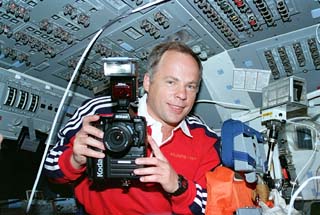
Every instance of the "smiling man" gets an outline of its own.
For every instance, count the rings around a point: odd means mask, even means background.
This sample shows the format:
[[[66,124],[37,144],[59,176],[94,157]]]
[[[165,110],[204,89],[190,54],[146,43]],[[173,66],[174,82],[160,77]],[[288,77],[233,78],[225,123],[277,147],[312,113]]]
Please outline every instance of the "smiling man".
[[[202,66],[200,61],[188,46],[180,42],[168,42],[157,45],[149,55],[147,71],[144,77],[143,84],[146,93],[139,101],[137,115],[145,117],[147,124],[148,141],[147,156],[135,159],[135,163],[144,167],[135,169],[134,173],[140,180],[133,181],[129,189],[125,191],[118,185],[117,179],[106,179],[103,189],[97,190],[91,188],[92,183],[85,174],[87,158],[105,158],[105,148],[103,141],[98,140],[103,138],[104,132],[93,126],[93,122],[99,120],[99,114],[110,112],[110,97],[108,96],[93,99],[80,107],[64,128],[59,133],[60,140],[50,152],[47,158],[45,167],[49,177],[58,182],[77,182],[75,189],[75,196],[89,214],[154,214],[203,214],[206,201],[206,195],[205,191],[206,185],[205,174],[221,163],[216,149],[219,138],[204,124],[196,117],[190,114],[198,92],[202,74]],[[98,148],[103,152],[100,152],[91,148]]]

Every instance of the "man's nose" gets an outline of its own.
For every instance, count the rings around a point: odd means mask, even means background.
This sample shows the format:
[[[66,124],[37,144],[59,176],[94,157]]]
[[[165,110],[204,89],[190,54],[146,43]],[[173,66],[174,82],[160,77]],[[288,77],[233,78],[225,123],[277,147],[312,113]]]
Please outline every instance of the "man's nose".
[[[187,97],[187,92],[185,87],[183,86],[179,86],[177,89],[176,95],[177,97],[178,98],[182,100],[185,100]]]

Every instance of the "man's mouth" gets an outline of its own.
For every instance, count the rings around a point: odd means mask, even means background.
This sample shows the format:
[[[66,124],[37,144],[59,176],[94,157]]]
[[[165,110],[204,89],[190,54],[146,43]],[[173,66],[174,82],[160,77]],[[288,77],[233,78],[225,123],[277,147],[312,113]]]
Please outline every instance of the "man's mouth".
[[[176,112],[181,112],[184,108],[184,106],[177,105],[171,104],[169,104],[170,108]]]

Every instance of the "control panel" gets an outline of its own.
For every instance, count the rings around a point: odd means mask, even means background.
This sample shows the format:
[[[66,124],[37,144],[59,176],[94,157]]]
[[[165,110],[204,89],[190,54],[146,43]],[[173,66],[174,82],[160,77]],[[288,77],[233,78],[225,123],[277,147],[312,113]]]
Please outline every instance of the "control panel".
[[[29,128],[29,139],[36,139],[36,131],[46,134],[53,128],[52,122],[56,114],[61,100],[64,93],[64,89],[60,87],[44,81],[23,74],[12,70],[8,70],[0,69],[0,133],[4,135],[7,139],[17,140],[23,127]],[[70,92],[63,107],[63,110],[56,126],[58,129],[71,117],[73,113],[87,97],[74,92]]]

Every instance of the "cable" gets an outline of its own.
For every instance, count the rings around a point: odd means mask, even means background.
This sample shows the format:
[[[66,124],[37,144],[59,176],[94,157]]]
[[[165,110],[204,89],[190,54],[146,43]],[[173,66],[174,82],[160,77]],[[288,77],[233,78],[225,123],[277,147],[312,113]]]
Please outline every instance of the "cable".
[[[308,116],[303,116],[301,117],[296,117],[288,119],[287,121],[294,123],[294,121],[301,120],[309,120],[312,118]]]
[[[311,180],[320,180],[320,176],[314,176],[310,178],[305,181],[298,189],[294,194],[290,200],[288,212],[288,215],[291,215],[292,210],[294,202],[298,195],[307,185]]]
[[[320,138],[318,130],[314,127],[310,125],[303,123],[295,122],[291,120],[287,120],[287,123],[297,125],[304,126],[309,128],[315,132],[316,141],[319,140],[320,140]],[[316,144],[315,146],[317,146]]]
[[[314,150],[313,150],[312,154],[306,163],[303,167],[299,172],[296,177],[293,183],[293,185],[291,193],[291,199],[292,197],[296,183],[297,183],[297,181],[302,173],[303,173],[306,167],[309,166],[310,163],[313,159],[317,151],[316,149]]]
[[[28,213],[30,209],[32,202],[41,174],[43,166],[44,163],[48,152],[51,140],[53,136],[53,132],[61,112],[66,98],[73,82],[74,78],[75,78],[82,63],[87,54],[94,43],[103,31],[103,29],[100,29],[90,42],[89,44],[83,53],[78,63],[70,80],[64,94],[60,103],[52,125],[53,125],[49,135],[43,155],[40,165],[35,182],[32,189],[30,197],[28,201],[27,209],[26,212]]]
[[[317,151],[318,153],[318,149],[319,143],[318,145],[319,137],[319,133],[317,129],[311,125],[305,124],[307,123],[295,122],[297,120],[309,120],[312,118],[308,117],[297,117],[289,120],[286,122],[299,126],[304,126],[309,128],[315,132],[315,144],[314,149],[310,157],[306,163],[297,175],[293,183],[293,185],[291,193],[291,200],[296,198],[293,193],[298,179],[299,179],[304,172],[306,168],[310,165],[311,162],[314,158],[316,154]],[[301,185],[299,189],[297,190],[295,194],[302,191],[301,190],[307,185],[303,186]],[[310,178],[303,183],[303,184],[308,183],[308,182]],[[290,214],[289,212],[288,214]]]
[[[319,134],[317,129],[310,125],[304,123],[294,122],[297,120],[308,120],[311,118],[309,117],[298,117],[290,119],[287,122],[291,124],[301,126],[305,126],[311,129],[315,132],[316,141],[315,144],[314,149],[310,157],[306,163],[303,167],[299,172],[296,177],[293,183],[292,183],[293,185],[291,193],[291,197],[292,197],[297,181],[301,176],[306,168],[309,166],[315,155],[318,150],[318,146],[317,142],[319,138]]]
[[[129,16],[130,15],[157,4],[168,1],[169,0],[157,0],[152,2],[151,2],[141,6],[131,11],[127,12],[127,11],[122,15],[110,21],[106,24],[99,30],[97,32],[91,40],[90,42],[83,53],[78,63],[68,84],[63,96],[61,100],[56,114],[54,120],[52,124],[52,128],[50,131],[44,152],[42,158],[32,190],[28,202],[26,212],[27,213],[29,212],[32,202],[41,174],[43,167],[47,154],[54,131],[63,106],[70,89],[73,82],[85,58],[95,42],[104,30],[106,29],[113,24],[120,20]]]
[[[246,110],[250,110],[250,107],[243,105],[230,103],[218,101],[210,100],[197,100],[196,103],[210,103],[215,104],[222,107],[231,109]]]

